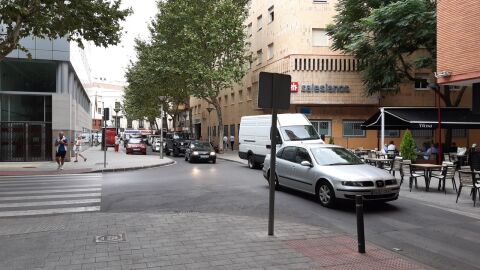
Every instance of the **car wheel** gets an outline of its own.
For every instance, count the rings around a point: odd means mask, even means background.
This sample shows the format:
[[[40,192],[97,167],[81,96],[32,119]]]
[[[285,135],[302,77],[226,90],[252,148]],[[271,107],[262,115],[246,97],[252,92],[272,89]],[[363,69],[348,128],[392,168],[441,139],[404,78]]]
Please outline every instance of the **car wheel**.
[[[212,160],[212,163],[215,164],[216,162],[216,158]]]
[[[251,169],[256,169],[257,167],[257,165],[254,159],[254,156],[252,155],[250,155],[247,160],[248,160],[248,167]]]
[[[317,192],[317,197],[321,205],[325,207],[331,207],[334,205],[335,201],[335,196],[333,188],[327,181],[321,181],[319,184]]]
[[[176,148],[174,148],[173,151],[173,155],[174,157],[178,157],[179,155],[179,150]]]
[[[193,163],[193,161],[191,157],[188,159],[189,163]]]
[[[185,161],[188,161],[188,158],[186,154],[185,157]]]
[[[167,156],[170,156],[170,151],[167,149],[164,150],[164,151]]]
[[[277,175],[275,175],[275,190],[277,190],[277,191],[281,189],[281,187],[279,183]],[[268,171],[267,178],[268,179],[267,182],[269,185],[270,181],[270,171]]]

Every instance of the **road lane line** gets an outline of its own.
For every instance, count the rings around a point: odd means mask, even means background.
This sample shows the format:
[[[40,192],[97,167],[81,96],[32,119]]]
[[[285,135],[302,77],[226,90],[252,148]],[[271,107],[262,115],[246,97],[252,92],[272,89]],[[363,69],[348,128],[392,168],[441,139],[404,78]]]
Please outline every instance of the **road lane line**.
[[[6,217],[25,216],[44,215],[53,214],[74,213],[87,212],[91,212],[100,211],[100,206],[90,206],[86,207],[81,207],[67,208],[45,209],[34,210],[14,211],[8,211],[0,212],[0,217]]]
[[[46,195],[26,196],[18,196],[4,197],[0,197],[0,201],[6,201],[25,200],[29,200],[50,199],[68,198],[83,197],[101,197],[101,193],[75,193],[77,194],[72,194],[52,195]]]
[[[47,189],[56,190],[61,189],[80,188],[99,188],[103,185],[99,184],[90,184],[88,185],[77,185],[65,186],[45,187],[7,187],[5,188],[0,186],[3,191],[1,191],[0,192],[1,193],[4,191],[27,190],[49,190]]]
[[[73,200],[53,201],[47,201],[19,203],[2,203],[0,204],[0,208],[11,208],[24,207],[39,206],[43,206],[64,205],[79,204],[96,203],[100,203],[102,199],[84,199],[82,200]]]
[[[82,189],[84,188],[81,188],[77,189],[69,189],[49,190],[42,190],[22,191],[0,191],[0,196],[9,195],[14,195],[33,194],[43,194],[60,193],[64,193],[85,192],[92,192],[101,191],[101,188],[90,188]]]

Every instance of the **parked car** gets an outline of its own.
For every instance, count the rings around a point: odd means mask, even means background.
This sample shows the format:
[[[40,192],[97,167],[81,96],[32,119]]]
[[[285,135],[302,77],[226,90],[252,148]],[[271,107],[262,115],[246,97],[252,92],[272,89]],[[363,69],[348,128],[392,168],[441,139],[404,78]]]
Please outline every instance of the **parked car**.
[[[216,154],[213,147],[210,142],[204,141],[191,141],[187,149],[186,150],[185,157],[185,161],[189,161],[191,163],[195,161],[205,161],[209,162],[216,163]]]
[[[385,201],[389,201],[396,200],[399,195],[400,186],[396,178],[386,171],[364,163],[356,156],[345,148],[339,146],[323,144],[299,144],[297,145],[290,145],[280,148],[276,155],[276,181],[275,185],[278,187],[283,186],[309,193],[315,194],[320,203],[324,206],[329,207],[333,205],[337,199],[355,200],[355,195],[362,195],[364,200]],[[267,155],[264,163],[263,172],[264,177],[269,181],[270,171],[270,155]]]
[[[151,144],[152,151],[155,152],[159,152],[160,150],[161,145],[160,140],[160,138],[154,138]],[[165,147],[165,142],[163,142],[163,147]]]
[[[180,155],[181,154],[185,154],[187,148],[190,142],[190,135],[189,133],[181,132],[175,132],[173,133],[168,133],[166,134],[165,143],[165,151],[166,155],[174,154],[172,155],[176,157]]]
[[[140,153],[141,154],[146,155],[146,145],[142,140],[141,138],[130,138],[127,143],[126,148],[126,154]]]
[[[270,152],[271,144],[270,132],[272,123],[271,119],[271,115],[258,115],[254,116],[245,116],[241,118],[239,133],[239,157],[248,161],[249,168],[259,168],[263,163],[266,155]],[[312,143],[324,143],[306,116],[298,113],[299,114],[279,114],[277,124],[277,149],[285,145],[294,144],[300,141]]]

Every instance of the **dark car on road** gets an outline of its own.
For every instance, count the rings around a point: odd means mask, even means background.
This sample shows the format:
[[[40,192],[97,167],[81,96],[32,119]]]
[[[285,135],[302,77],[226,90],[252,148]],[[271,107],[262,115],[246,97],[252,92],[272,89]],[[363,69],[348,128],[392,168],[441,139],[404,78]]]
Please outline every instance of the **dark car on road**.
[[[127,143],[126,146],[126,154],[140,153],[141,154],[146,155],[146,145],[144,142],[141,138],[130,138]]]
[[[189,133],[181,132],[175,132],[173,133],[168,133],[166,134],[165,143],[165,151],[166,155],[174,154],[172,155],[176,157],[181,154],[185,154],[187,148],[190,143],[190,135]]]
[[[213,147],[210,142],[204,141],[191,141],[187,149],[186,150],[185,157],[185,161],[189,161],[191,163],[195,161],[205,161],[209,162],[216,163],[216,154]]]

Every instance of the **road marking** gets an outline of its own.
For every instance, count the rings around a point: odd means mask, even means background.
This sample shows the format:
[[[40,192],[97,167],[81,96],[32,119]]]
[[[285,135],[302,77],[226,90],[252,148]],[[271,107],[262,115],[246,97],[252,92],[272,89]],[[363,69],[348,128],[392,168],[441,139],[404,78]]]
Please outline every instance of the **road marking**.
[[[43,190],[23,191],[0,191],[0,196],[9,195],[14,195],[33,194],[41,194],[60,193],[64,193],[85,192],[96,192],[101,191],[101,188],[90,188],[82,189],[84,188],[81,188],[77,189],[69,189],[49,190]]]
[[[90,184],[88,185],[75,185],[67,186],[61,185],[63,186],[47,187],[13,187],[3,188],[1,189],[8,190],[6,189],[15,190],[32,190],[36,189],[41,190],[50,190],[48,189],[54,190],[72,188],[101,188],[101,184]]]
[[[80,174],[76,173],[78,174],[61,174],[41,175],[20,175],[4,176],[0,176],[0,180],[10,178],[37,178],[56,177],[61,178],[77,176],[82,177],[91,177],[96,176],[100,177],[103,175],[99,173],[84,173]]]
[[[100,211],[100,206],[90,206],[86,207],[81,207],[67,208],[45,209],[34,210],[14,211],[8,211],[0,212],[0,217],[4,217],[25,216],[43,215],[56,214],[71,213],[84,212],[91,212]]]
[[[87,181],[98,181],[98,178],[88,177],[90,178],[72,179],[74,178],[58,179],[51,178],[41,179],[14,179],[4,179],[0,180],[0,185],[14,183],[24,183],[51,182],[71,182],[76,181],[80,182]]]
[[[469,217],[475,219],[480,220],[480,214],[470,213],[465,211],[454,209],[448,208],[444,206],[439,206],[426,203],[422,202],[424,205],[439,209],[453,213]]]
[[[48,195],[28,196],[18,196],[4,197],[0,197],[0,201],[6,201],[25,200],[29,200],[50,199],[68,198],[85,197],[101,197],[101,193],[75,193],[77,194],[72,194],[52,195]]]
[[[4,203],[0,204],[0,208],[10,208],[21,207],[42,206],[62,205],[79,204],[96,203],[100,203],[102,199],[85,199],[81,200],[73,200],[53,201],[47,201],[19,203]]]
[[[61,183],[68,184],[72,184],[70,183],[75,181],[69,181],[49,180],[40,180],[38,181],[20,182],[16,182],[0,183],[0,186],[10,187],[17,186],[21,187],[22,186],[27,186],[50,185],[58,183],[59,184],[63,184]],[[89,184],[89,182],[98,182],[98,180],[92,179],[90,180],[81,180],[82,183]]]

